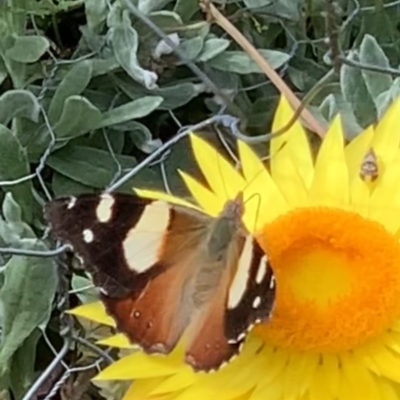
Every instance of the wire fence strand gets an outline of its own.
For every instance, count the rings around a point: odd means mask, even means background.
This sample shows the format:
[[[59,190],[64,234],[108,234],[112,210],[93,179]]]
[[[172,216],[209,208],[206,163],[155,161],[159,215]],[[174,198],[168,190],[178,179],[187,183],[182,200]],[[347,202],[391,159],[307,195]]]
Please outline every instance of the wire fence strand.
[[[45,251],[11,247],[0,247],[0,255],[11,256],[49,257],[57,260],[59,279],[57,306],[60,316],[60,328],[59,333],[63,343],[57,351],[48,339],[49,348],[54,354],[54,358],[25,394],[22,400],[33,400],[41,387],[46,383],[57,368],[62,368],[61,375],[55,380],[44,399],[51,400],[57,395],[73,374],[99,368],[114,361],[109,349],[105,350],[75,332],[73,317],[66,313],[69,306],[69,298],[68,263],[65,258],[65,253],[71,247],[59,245],[53,249]],[[200,131],[207,126],[218,125],[226,128],[230,139],[240,139],[252,144],[262,143],[284,132],[295,123],[304,108],[323,85],[334,73],[334,69],[305,98],[302,105],[284,127],[275,132],[271,132],[260,136],[249,137],[241,131],[239,118],[222,112],[234,108],[229,99],[220,113],[190,126],[183,126],[177,117],[170,111],[178,127],[175,135],[149,154],[139,163],[128,170],[123,169],[112,146],[107,132],[103,129],[103,136],[109,153],[115,164],[116,171],[105,192],[114,192],[150,165],[159,166],[165,190],[170,193],[170,186],[165,166],[172,148],[192,132]],[[92,57],[97,53],[90,53],[74,60],[59,60],[50,49],[48,53],[52,63],[50,70],[43,82],[37,100],[40,105],[40,112],[48,137],[47,145],[33,172],[15,179],[0,181],[0,186],[5,191],[9,188],[28,181],[35,181],[39,186],[46,200],[51,200],[52,196],[47,187],[43,175],[50,156],[54,151],[57,141],[53,128],[43,104],[43,100],[50,89],[61,65],[73,64]],[[400,77],[400,70],[393,68],[384,68],[374,65],[368,65],[349,60],[340,48],[338,40],[355,19],[363,13],[374,13],[377,6],[361,7],[359,0],[353,0],[354,8],[339,26],[334,25],[335,18],[333,2],[327,0],[328,8],[327,18],[328,30],[326,38],[315,41],[314,45],[323,44],[328,40],[331,51],[332,62],[336,69],[345,64],[353,67]],[[225,99],[223,93],[207,75],[195,64],[185,56],[166,34],[127,0],[123,0],[124,5],[175,50],[178,55],[201,80],[210,87],[215,94]],[[69,365],[65,358],[74,345],[81,345],[92,353],[96,360],[82,366]],[[279,18],[280,23],[291,41],[290,57],[295,56],[301,43],[294,36],[289,25]],[[219,140],[238,167],[239,161],[227,139],[226,134],[217,129]],[[381,5],[386,9],[399,6],[400,0]],[[270,81],[241,89],[245,91],[255,90]],[[31,16],[31,22],[34,29],[39,33],[34,16]]]

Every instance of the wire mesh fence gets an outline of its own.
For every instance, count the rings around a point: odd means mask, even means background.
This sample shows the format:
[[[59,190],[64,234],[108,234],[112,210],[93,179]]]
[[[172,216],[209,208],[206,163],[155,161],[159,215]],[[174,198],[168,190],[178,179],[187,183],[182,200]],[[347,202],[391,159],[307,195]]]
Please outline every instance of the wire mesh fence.
[[[0,255],[6,259],[12,256],[21,256],[54,259],[57,265],[58,277],[58,285],[55,306],[59,315],[59,339],[57,345],[43,332],[45,341],[53,357],[24,395],[22,400],[47,400],[59,398],[62,392],[63,398],[76,399],[83,395],[83,389],[87,389],[88,383],[100,368],[113,362],[112,352],[97,345],[80,334],[74,327],[74,318],[65,312],[71,307],[69,299],[73,291],[70,287],[70,260],[65,253],[69,246],[59,246],[49,250],[35,250],[10,246],[0,248]],[[176,122],[176,134],[154,149],[135,165],[129,168],[121,164],[109,139],[111,134],[103,128],[102,132],[107,149],[114,163],[113,176],[108,186],[103,189],[107,192],[116,191],[147,167],[159,168],[164,190],[170,193],[171,189],[166,168],[171,149],[191,132],[198,132],[209,126],[221,126],[225,129],[224,133],[217,129],[217,138],[233,161],[239,164],[232,145],[232,139],[241,139],[253,144],[262,143],[283,132],[296,121],[311,99],[306,97],[302,105],[283,129],[258,136],[247,136],[241,130],[240,119],[225,113],[229,108],[231,102],[228,97],[228,104],[224,101],[227,97],[202,69],[187,57],[168,35],[129,2],[124,2],[128,9],[133,13],[169,45],[200,80],[217,96],[223,99],[219,112],[215,112],[213,116],[190,126],[183,126],[173,111],[169,110],[171,117]],[[332,0],[325,0],[324,5],[326,36],[312,39],[307,37],[301,40],[294,34],[290,23],[279,15],[275,15],[266,7],[262,7],[259,12],[274,18],[286,33],[289,43],[287,60],[280,69],[280,75],[284,76],[290,66],[290,62],[298,53],[301,45],[306,44],[317,51],[328,48],[325,59],[332,67],[329,78],[334,74],[340,74],[343,66],[365,71],[396,77],[400,76],[400,69],[360,61],[350,57],[352,49],[341,49],[342,36],[349,34],[349,30],[354,29],[354,22],[363,15],[377,13],[377,5],[363,6],[358,0],[352,0],[352,4],[342,16],[337,13],[338,3]],[[44,103],[49,91],[54,92],[55,77],[62,67],[90,59],[97,53],[89,53],[71,60],[63,60],[49,49],[47,55],[51,61],[36,97],[41,118],[46,128],[47,143],[32,172],[14,179],[0,180],[0,185],[4,192],[25,182],[32,181],[47,202],[53,197],[48,187],[44,174],[50,156],[57,148],[59,141],[54,131],[54,123],[50,122],[49,112]],[[78,359],[71,359],[69,354],[77,345],[86,348],[90,355],[83,363]],[[399,13],[400,1],[382,3],[382,9]],[[271,82],[263,82],[240,88],[239,92],[253,91]],[[39,33],[35,16],[31,13],[30,20],[33,31]],[[245,7],[239,7],[238,14],[250,11]],[[71,384],[76,379],[83,380],[75,385]],[[324,89],[324,82],[317,87]],[[112,101],[109,108],[115,107]]]

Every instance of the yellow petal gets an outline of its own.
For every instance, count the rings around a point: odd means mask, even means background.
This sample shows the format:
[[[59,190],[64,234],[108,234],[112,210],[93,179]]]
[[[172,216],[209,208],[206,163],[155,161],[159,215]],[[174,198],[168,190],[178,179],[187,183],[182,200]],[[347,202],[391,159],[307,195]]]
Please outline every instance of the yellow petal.
[[[180,205],[186,207],[197,209],[199,208],[195,206],[195,205],[181,198],[176,197],[169,194],[157,191],[142,189],[134,188],[135,193],[139,196],[141,197],[158,200],[162,200],[170,203]]]
[[[216,400],[216,396],[215,398],[216,393],[206,386],[207,387],[198,387],[190,386],[181,393],[176,395],[173,400],[187,400],[202,399],[202,398],[210,400]]]
[[[245,186],[245,181],[238,171],[223,157],[219,154],[217,150],[204,140],[195,135],[191,135],[191,141],[194,154],[198,164],[206,179],[212,191],[220,198],[225,200],[234,198]]]
[[[340,379],[340,374],[339,359],[337,355],[331,354],[324,354],[322,357],[322,363],[319,367],[320,371],[320,378],[319,380],[322,386],[325,387],[325,390],[330,393],[330,398],[336,399],[338,396],[339,387]]]
[[[340,375],[339,391],[338,398],[342,400],[354,400],[354,391],[353,387],[349,384],[347,379],[342,372]]]
[[[280,156],[275,158],[273,163],[274,169],[273,178],[286,200],[289,206],[292,208],[307,206],[309,204],[307,188],[306,189],[305,183],[294,163],[289,150],[287,146],[281,150]]]
[[[364,400],[375,400],[379,398],[379,392],[376,380],[372,375],[356,357],[349,353],[341,356],[343,375],[345,383],[349,386],[350,390],[358,394],[358,396]]]
[[[94,302],[82,305],[68,311],[71,314],[80,317],[86,318],[93,321],[98,323],[103,324],[110,326],[115,327],[115,323],[113,319],[109,316],[107,314],[103,304],[99,301]]]
[[[376,369],[375,373],[385,377],[396,382],[400,383],[400,356],[385,347],[383,343],[377,342],[379,343],[374,342],[369,345],[365,349],[372,361]]]
[[[303,180],[306,187],[308,187],[311,183],[314,171],[313,162],[310,146],[306,134],[299,121],[296,121],[288,130],[287,132],[272,139],[270,144],[271,172],[273,177],[277,170],[274,164],[276,158],[282,157],[281,150],[283,145],[288,148],[293,162]],[[275,131],[285,126],[290,120],[294,113],[292,108],[284,96],[281,97],[274,119],[272,126],[272,130]]]
[[[268,347],[259,352],[260,363],[260,367],[258,368],[259,374],[258,384],[251,396],[249,400],[254,400],[269,399],[273,400],[278,399],[283,395],[283,387],[282,382],[283,376],[283,372],[287,364],[289,357],[288,353],[284,350],[279,349],[275,349],[272,347]]]
[[[400,126],[399,116],[400,114],[400,98],[392,103],[387,110],[375,129],[375,134],[372,140],[371,145],[378,157],[382,160],[384,164],[389,163],[395,158],[399,148],[400,140],[400,134],[399,136]]]
[[[309,388],[309,400],[334,400],[334,397],[332,397],[330,392],[328,391],[326,385],[325,387],[324,373],[320,365],[314,372],[312,381]]]
[[[392,330],[388,331],[384,334],[382,339],[383,339],[387,347],[394,351],[400,356],[400,333],[397,331],[390,329]]]
[[[249,400],[266,400],[264,399],[273,400],[284,400],[284,395],[283,391],[284,389],[282,384],[281,377],[279,377],[275,380],[274,380],[267,385],[265,384],[261,385],[255,390],[250,394]]]
[[[379,384],[380,395],[380,399],[385,400],[397,400],[400,398],[393,387],[393,385],[387,382],[383,381],[382,380]]]
[[[239,158],[240,158],[242,171],[245,178],[247,182],[250,182],[257,177],[264,174],[268,174],[266,167],[259,157],[256,154],[246,143],[242,141],[237,141],[238,146]]]
[[[146,398],[154,387],[162,383],[165,378],[151,378],[147,379],[144,379],[136,381],[130,386],[128,390],[125,394],[122,400],[136,400],[140,399],[141,400]],[[155,397],[153,400],[157,400]]]
[[[192,195],[197,201],[201,208],[206,211],[209,215],[213,216],[217,216],[221,211],[225,203],[223,198],[217,196],[203,185],[189,175],[181,171],[178,171]]]
[[[259,370],[264,361],[258,353],[263,343],[260,339],[250,336],[243,349],[240,355],[232,361],[228,365],[216,373],[210,374],[198,374],[197,386],[208,386],[213,392],[218,393],[217,400],[232,400],[243,394],[247,393],[256,386],[257,382],[263,379],[263,373]]]
[[[136,346],[129,341],[129,340],[124,334],[121,333],[95,342],[99,345],[127,349],[134,348],[138,348],[138,346]]]
[[[358,174],[354,178],[350,188],[350,210],[351,210],[367,218],[369,217],[369,206],[371,191],[368,183],[362,180]]]
[[[329,206],[347,208],[349,204],[349,180],[347,166],[344,151],[344,147],[342,129],[340,117],[338,116],[334,120],[323,141],[317,157],[313,181],[310,193],[310,200],[314,205]]]
[[[239,155],[242,162],[243,173],[247,182],[244,188],[245,214],[244,219],[244,223],[247,229],[251,232],[257,232],[263,228],[266,224],[281,215],[287,212],[289,208],[287,203],[276,184],[272,179],[268,171],[261,161],[247,144],[243,142],[238,142]]]
[[[244,192],[245,213],[243,221],[248,231],[253,233],[262,231],[266,224],[289,211],[289,207],[278,187],[269,174],[264,174],[258,176],[249,184]]]
[[[183,364],[180,364],[176,362],[168,356],[154,355],[148,355],[142,352],[136,352],[136,353],[126,356],[107,367],[96,376],[93,380],[128,380],[149,378],[170,376],[176,373],[181,369]]]
[[[399,228],[400,222],[400,218],[393,218],[398,215],[400,207],[400,190],[399,186],[400,180],[400,155],[397,151],[397,157],[385,166],[385,170],[378,179],[374,192],[371,194],[369,208],[369,217],[383,224],[388,231],[392,233],[396,232]]]
[[[371,147],[371,141],[373,137],[374,133],[373,127],[371,126],[366,129],[360,134],[351,141],[345,148],[345,155],[349,173],[349,177],[350,185],[355,177],[359,175],[361,166],[365,156]]]
[[[284,373],[284,380],[283,384],[284,388],[284,398],[297,398],[302,395],[308,390],[319,361],[319,356],[316,354],[300,354],[294,353],[289,357],[288,365]]]
[[[170,377],[163,380],[163,382],[156,386],[151,391],[150,395],[157,395],[170,393],[179,391],[188,387],[194,384],[198,378],[198,375],[195,374],[192,369],[188,368],[183,369],[177,373]]]

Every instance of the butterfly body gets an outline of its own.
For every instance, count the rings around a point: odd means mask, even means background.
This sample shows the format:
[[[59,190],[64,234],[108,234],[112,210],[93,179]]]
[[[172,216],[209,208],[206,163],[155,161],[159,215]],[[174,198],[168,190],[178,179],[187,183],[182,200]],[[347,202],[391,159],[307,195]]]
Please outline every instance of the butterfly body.
[[[63,242],[69,243],[82,258],[86,268],[92,274],[95,285],[100,288],[102,300],[108,313],[115,319],[118,329],[149,353],[170,353],[185,333],[186,360],[193,368],[205,371],[218,368],[238,352],[248,330],[256,323],[268,319],[274,303],[275,291],[272,271],[264,254],[252,236],[245,230],[241,221],[244,211],[243,197],[239,195],[235,199],[227,201],[219,216],[214,218],[198,210],[168,203],[164,201],[144,199],[133,195],[116,194],[84,195],[75,198],[61,198],[51,202],[45,207],[45,214],[56,237]]]

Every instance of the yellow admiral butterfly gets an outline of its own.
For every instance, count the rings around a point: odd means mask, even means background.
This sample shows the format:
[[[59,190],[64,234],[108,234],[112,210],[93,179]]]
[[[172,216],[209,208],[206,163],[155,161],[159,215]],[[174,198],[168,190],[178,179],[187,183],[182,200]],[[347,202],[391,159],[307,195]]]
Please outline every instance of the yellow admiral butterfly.
[[[92,274],[95,285],[100,289],[100,295],[108,313],[115,319],[118,329],[147,353],[170,353],[184,334],[185,339],[186,361],[196,370],[209,371],[220,367],[238,353],[247,333],[255,324],[269,319],[275,300],[275,280],[266,256],[253,237],[245,229],[241,221],[244,211],[244,202],[240,194],[233,200],[227,201],[219,216],[214,218],[198,210],[158,200],[152,200],[125,194],[87,194],[76,197],[63,197],[50,202],[45,207],[45,215],[56,238],[70,245],[82,258],[86,269]]]

